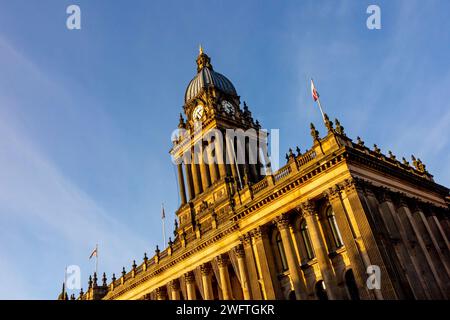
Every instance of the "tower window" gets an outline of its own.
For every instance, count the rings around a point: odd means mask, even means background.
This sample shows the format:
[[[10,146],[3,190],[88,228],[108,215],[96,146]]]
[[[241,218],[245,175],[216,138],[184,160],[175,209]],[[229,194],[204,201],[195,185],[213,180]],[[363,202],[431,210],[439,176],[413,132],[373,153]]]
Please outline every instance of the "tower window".
[[[336,220],[335,215],[331,207],[330,206],[327,210],[327,218],[329,226],[331,230],[335,246],[338,248],[342,247],[343,245],[342,237],[337,224]]]
[[[308,227],[305,220],[303,220],[300,227],[301,231],[301,234],[306,251],[308,260],[310,260],[314,258],[315,256],[314,250],[313,249],[311,240],[309,234]]]

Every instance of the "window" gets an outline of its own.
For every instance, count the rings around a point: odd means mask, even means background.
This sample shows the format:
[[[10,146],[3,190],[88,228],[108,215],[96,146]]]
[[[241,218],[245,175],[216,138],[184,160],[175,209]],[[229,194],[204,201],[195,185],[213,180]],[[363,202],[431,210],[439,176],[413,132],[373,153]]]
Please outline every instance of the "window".
[[[276,239],[276,243],[280,258],[281,262],[282,270],[283,272],[289,269],[288,268],[285,252],[281,237],[281,235],[282,234],[278,233]]]
[[[301,234],[306,251],[308,259],[309,260],[313,259],[315,256],[311,241],[309,234],[308,227],[305,220],[303,220],[301,224]]]
[[[331,230],[335,246],[338,248],[342,247],[343,245],[342,237],[338,228],[336,220],[335,215],[331,207],[330,206],[327,210],[327,218],[329,226]]]

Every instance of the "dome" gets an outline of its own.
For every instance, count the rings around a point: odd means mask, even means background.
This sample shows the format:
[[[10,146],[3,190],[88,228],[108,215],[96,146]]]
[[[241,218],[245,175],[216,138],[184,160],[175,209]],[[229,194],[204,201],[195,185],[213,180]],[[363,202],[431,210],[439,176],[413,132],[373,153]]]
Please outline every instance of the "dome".
[[[186,90],[185,97],[185,103],[196,97],[202,89],[209,87],[213,87],[223,92],[228,94],[237,95],[236,91],[233,85],[230,80],[225,77],[225,76],[206,67],[201,69],[199,73],[191,80]]]
[[[210,59],[200,48],[200,53],[197,59],[198,71],[197,75],[191,80],[186,90],[185,97],[185,103],[196,97],[200,92],[203,88],[213,87],[218,90],[224,93],[233,95],[237,95],[236,91],[233,85],[230,80],[223,75],[219,73],[214,71],[210,63]]]

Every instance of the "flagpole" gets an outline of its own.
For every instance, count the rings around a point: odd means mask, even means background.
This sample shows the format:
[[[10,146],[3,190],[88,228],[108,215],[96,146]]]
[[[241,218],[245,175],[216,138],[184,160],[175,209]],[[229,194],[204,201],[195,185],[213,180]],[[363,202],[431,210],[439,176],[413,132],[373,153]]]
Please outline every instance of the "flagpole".
[[[96,244],[96,261],[95,272],[98,276],[98,244]]]
[[[166,241],[165,226],[165,218],[164,205],[162,202],[162,223],[163,239],[163,247],[164,249],[166,245]]]
[[[317,94],[317,101],[322,117],[323,120],[326,125],[325,115],[323,111],[323,109],[321,105],[319,94],[318,95],[317,90],[314,83],[313,79],[311,77],[311,82],[312,86]]]

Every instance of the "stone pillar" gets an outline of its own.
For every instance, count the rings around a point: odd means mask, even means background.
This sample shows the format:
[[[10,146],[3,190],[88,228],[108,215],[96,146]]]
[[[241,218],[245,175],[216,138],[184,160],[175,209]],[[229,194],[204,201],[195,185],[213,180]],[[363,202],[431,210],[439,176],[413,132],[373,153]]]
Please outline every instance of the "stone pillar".
[[[227,163],[230,164],[230,167],[233,178],[234,177],[236,181],[240,178],[238,178],[238,173],[236,165],[235,158],[236,155],[234,150],[234,144],[233,140],[228,141],[227,139],[226,142],[226,155]]]
[[[209,169],[209,165],[206,162],[204,158],[205,149],[203,148],[201,152],[198,156],[199,156],[199,163],[201,175],[202,187],[203,191],[204,191],[211,185],[211,181]]]
[[[262,294],[261,286],[259,282],[259,274],[258,269],[255,263],[256,259],[253,251],[252,238],[251,233],[247,233],[240,239],[243,244],[243,248],[245,253],[245,257],[247,268],[249,278],[249,282],[253,299],[257,300],[261,300],[264,298]]]
[[[372,265],[376,265],[380,267],[381,275],[381,290],[373,290],[378,300],[379,299],[389,299],[394,300],[398,299],[387,269],[376,240],[368,218],[369,212],[370,211],[362,200],[362,195],[361,184],[359,179],[349,178],[351,179],[346,179],[343,185],[344,191],[342,198],[345,208],[349,216],[353,228],[357,234],[357,240],[366,263],[366,266]],[[363,255],[366,251],[366,256]]]
[[[181,202],[182,205],[186,204],[187,201],[186,196],[185,186],[184,181],[182,164],[180,162],[178,165],[177,163],[178,175],[178,179],[179,187]]]
[[[222,178],[226,177],[226,159],[225,157],[223,143],[224,140],[221,136],[221,140],[220,142],[218,138],[214,141],[215,145],[215,148],[217,163],[219,170],[220,178]]]
[[[307,292],[305,284],[302,276],[300,275],[299,270],[300,263],[299,262],[293,245],[292,240],[290,233],[290,224],[289,217],[284,214],[277,217],[274,222],[277,226],[280,233],[288,265],[290,277],[292,282],[297,300],[305,300],[307,297]]]
[[[211,184],[214,184],[218,179],[219,181],[220,175],[218,165],[217,166],[216,160],[219,161],[219,159],[214,159],[213,153],[212,152],[212,148],[208,148],[205,148],[207,155],[208,163],[210,174]],[[216,156],[217,154],[217,150],[215,150]]]
[[[444,282],[450,283],[450,266],[448,266],[446,258],[437,241],[436,236],[432,230],[426,217],[424,211],[420,205],[416,202],[415,208],[413,213],[413,217],[415,218],[423,236],[426,238],[429,249],[442,275],[442,278],[445,279]]]
[[[191,168],[191,164],[190,163],[186,163],[185,166],[185,171],[187,176],[188,194],[189,200],[190,200],[194,199],[195,195],[195,193],[193,185],[193,180]]]
[[[324,282],[326,286],[328,298],[331,300],[338,299],[336,281],[332,265],[330,260],[328,256],[328,252],[321,230],[318,220],[318,214],[314,202],[308,201],[301,204],[302,213],[306,221],[311,239],[314,251],[316,255]]]
[[[408,205],[404,197],[400,197],[397,212],[401,222],[405,229],[411,249],[414,253],[414,257],[418,260],[418,266],[421,270],[421,277],[425,278],[424,284],[426,285],[428,294],[434,299],[442,299],[444,295],[442,290],[440,278],[426,246],[423,240],[420,232],[415,223]]]
[[[214,300],[213,290],[212,285],[212,269],[210,263],[206,263],[202,265],[201,264],[200,269],[202,277],[202,281],[204,293],[204,300]]]
[[[155,292],[156,294],[156,299],[159,300],[167,300],[167,290],[165,286],[161,286],[163,287],[156,288]]]
[[[171,300],[181,300],[180,286],[178,278],[174,280],[172,280],[169,284],[170,292],[171,296]]]
[[[200,170],[198,162],[198,156],[199,155],[194,152],[192,156],[192,161],[191,166],[192,170],[193,178],[194,191],[196,196],[200,194],[202,191],[202,183]]]
[[[357,232],[353,229],[346,211],[342,203],[340,193],[340,188],[336,185],[334,188],[330,188],[326,193],[326,194],[334,212],[339,229],[341,233],[348,257],[353,271],[360,296],[362,300],[372,299],[372,296],[369,292],[366,285],[367,274],[366,273],[366,268],[360,246],[358,245],[357,238]]]
[[[387,254],[396,254],[397,258],[396,262],[400,264],[401,269],[397,268],[397,273],[402,284],[401,291],[408,295],[407,285],[409,285],[414,296],[406,295],[402,299],[411,299],[413,298],[421,300],[431,298],[427,295],[426,286],[421,275],[421,271],[413,251],[411,250],[405,230],[400,221],[391,197],[388,190],[381,190],[378,194],[378,199],[370,188],[365,188],[365,193],[371,210],[375,213],[375,217],[380,217],[385,227],[388,239],[385,239],[386,242],[390,242],[391,246],[394,250],[388,250]]]
[[[252,233],[256,250],[255,251],[256,260],[262,277],[262,286],[267,300],[276,300],[283,299],[281,289],[277,275],[273,257],[269,240],[267,236],[267,226],[261,226],[252,231]]]
[[[186,286],[187,296],[188,300],[196,300],[195,278],[195,277],[192,271],[191,271],[184,274]]]
[[[217,261],[218,265],[221,284],[221,287],[224,301],[225,300],[230,300],[233,298],[232,295],[232,289],[230,281],[230,278],[228,270],[229,260],[228,256],[224,255],[221,255],[217,257]]]
[[[244,300],[251,300],[251,290],[247,270],[245,258],[245,253],[244,249],[242,245],[238,245],[234,250],[237,259],[238,265],[241,284]]]

